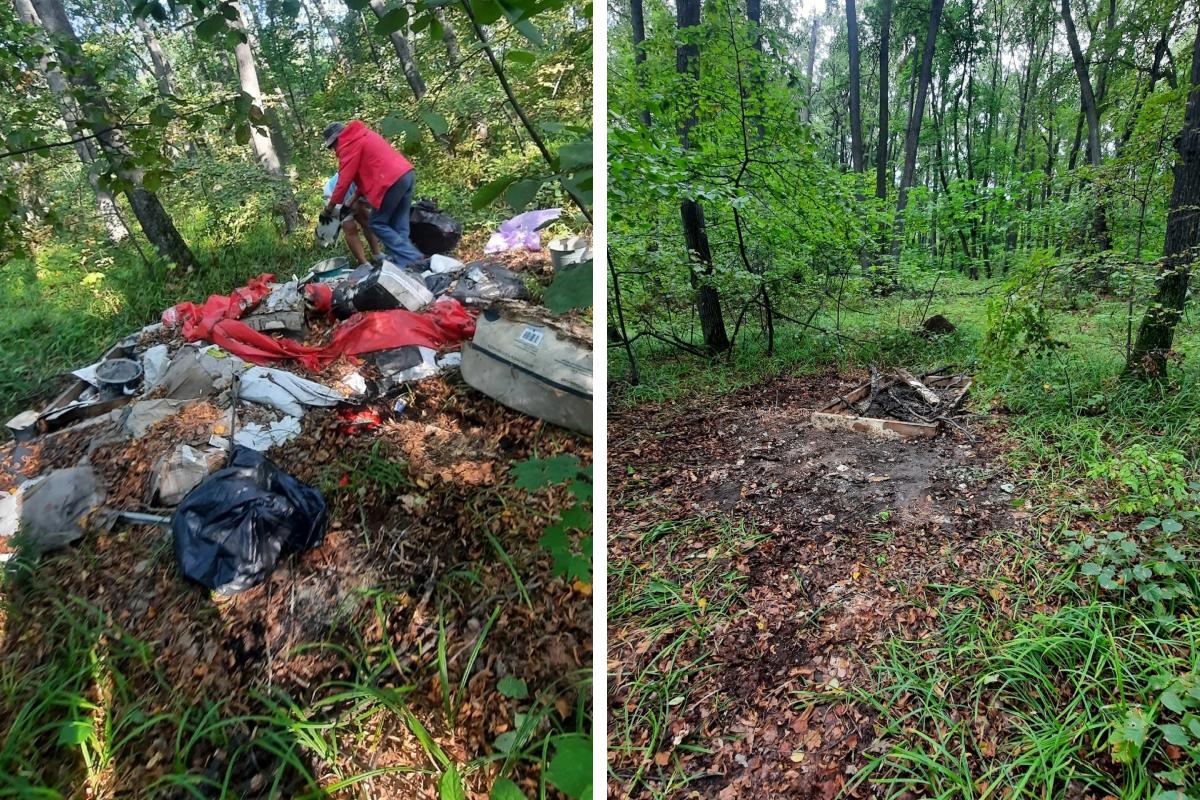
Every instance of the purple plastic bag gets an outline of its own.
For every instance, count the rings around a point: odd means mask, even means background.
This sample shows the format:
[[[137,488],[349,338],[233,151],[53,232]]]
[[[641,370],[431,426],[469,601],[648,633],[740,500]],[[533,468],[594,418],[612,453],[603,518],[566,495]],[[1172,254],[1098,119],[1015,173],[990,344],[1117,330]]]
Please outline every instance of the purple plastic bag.
[[[502,252],[520,248],[536,252],[541,249],[539,228],[549,222],[558,218],[562,209],[554,208],[523,212],[502,223],[498,231],[491,236],[483,251],[488,254]]]

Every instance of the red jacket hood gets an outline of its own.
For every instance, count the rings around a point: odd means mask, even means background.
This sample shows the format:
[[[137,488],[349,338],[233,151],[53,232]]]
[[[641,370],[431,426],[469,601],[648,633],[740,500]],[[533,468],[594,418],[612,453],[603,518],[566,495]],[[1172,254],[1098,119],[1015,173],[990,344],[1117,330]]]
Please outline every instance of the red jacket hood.
[[[358,120],[352,120],[338,137],[335,148],[339,164],[339,178],[330,199],[331,203],[341,203],[351,183],[356,183],[359,191],[376,210],[381,206],[384,196],[394,183],[413,169],[412,164],[382,136]]]

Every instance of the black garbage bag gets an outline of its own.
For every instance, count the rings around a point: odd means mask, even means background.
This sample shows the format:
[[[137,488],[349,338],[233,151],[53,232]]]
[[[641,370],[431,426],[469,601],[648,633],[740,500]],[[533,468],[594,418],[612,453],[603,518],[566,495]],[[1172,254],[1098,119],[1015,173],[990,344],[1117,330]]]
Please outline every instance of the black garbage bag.
[[[410,239],[419,250],[428,256],[449,253],[457,246],[462,236],[462,224],[446,213],[440,210],[434,201],[427,199],[420,199],[412,205],[410,215]]]
[[[435,297],[439,297],[445,294],[455,282],[457,276],[450,273],[432,273],[423,279],[426,287]]]
[[[326,503],[318,490],[290,476],[257,451],[237,445],[231,465],[208,476],[182,500],[171,520],[177,561],[184,576],[223,595],[239,592],[264,582],[282,555],[300,552],[322,544],[327,521]]]

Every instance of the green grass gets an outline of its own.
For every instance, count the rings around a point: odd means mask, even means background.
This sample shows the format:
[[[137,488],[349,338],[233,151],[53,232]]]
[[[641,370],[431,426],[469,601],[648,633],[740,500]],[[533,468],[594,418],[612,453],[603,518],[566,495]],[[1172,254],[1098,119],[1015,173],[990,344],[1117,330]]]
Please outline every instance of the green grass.
[[[690,687],[699,675],[712,669],[711,652],[706,643],[709,632],[737,612],[741,605],[740,592],[746,576],[733,569],[729,559],[752,548],[765,537],[738,522],[727,520],[694,520],[685,522],[664,521],[640,533],[631,548],[610,549],[609,573],[610,601],[608,612],[611,649],[625,631],[636,631],[634,638],[620,646],[623,651],[637,644],[639,655],[611,678],[610,690],[621,704],[610,703],[610,753],[624,786],[646,790],[654,797],[674,797],[695,777],[685,774],[677,761],[663,769],[653,761],[658,752],[672,748],[668,725],[698,699],[691,696]]]
[[[876,710],[887,725],[881,737],[887,749],[856,774],[853,784],[871,783],[887,797],[901,797],[907,792],[936,798],[1063,797],[1069,784],[1123,798],[1147,797],[1172,785],[1153,776],[1170,768],[1163,733],[1151,724],[1145,742],[1122,765],[1112,760],[1119,746],[1113,736],[1133,713],[1170,723],[1159,702],[1164,678],[1194,672],[1200,664],[1200,621],[1192,617],[1158,621],[1131,614],[1126,606],[1086,597],[1050,613],[1029,612],[1036,597],[1017,595],[1021,607],[1011,617],[999,613],[979,596],[978,587],[946,587],[942,597],[942,627],[936,643],[893,642],[875,689],[857,692],[857,699]]]
[[[283,244],[268,221],[248,231],[241,244],[224,243],[219,250],[195,247],[203,266],[194,274],[151,273],[132,248],[75,242],[54,241],[37,248],[34,254],[8,260],[0,271],[0,392],[4,396],[2,413],[11,414],[53,392],[53,379],[95,361],[108,347],[125,336],[159,320],[163,309],[186,300],[201,302],[211,293],[227,294],[249,278],[265,271],[287,276],[316,257],[297,244]]]
[[[954,274],[926,277],[908,291],[881,298],[853,297],[846,301],[840,313],[823,305],[811,323],[826,332],[776,320],[776,353],[768,358],[765,336],[756,328],[742,334],[734,351],[708,360],[674,350],[669,346],[644,337],[634,344],[640,372],[639,386],[627,386],[628,362],[624,348],[610,343],[609,381],[619,381],[613,392],[614,401],[627,406],[647,402],[666,402],[694,396],[719,396],[787,374],[826,367],[903,366],[917,371],[955,364],[976,372],[977,394],[987,398],[997,391],[1019,389],[1037,405],[1048,399],[1043,384],[1050,383],[1052,403],[1079,405],[1097,391],[1111,391],[1124,363],[1126,304],[1120,298],[1092,296],[1084,306],[1073,296],[1060,297],[1051,312],[1054,335],[1068,346],[1055,355],[1018,364],[1006,359],[999,364],[989,364],[979,351],[989,325],[988,303],[1005,295],[1003,281],[975,281]],[[1184,357],[1183,378],[1192,389],[1200,378],[1200,321],[1189,315],[1180,325],[1174,346]],[[918,332],[921,319],[942,313],[958,328],[953,334],[928,338]],[[680,330],[677,334],[690,341],[696,332]],[[790,309],[790,315],[806,319],[807,313]],[[1135,308],[1135,329],[1143,309]]]
[[[58,787],[87,788],[109,797],[115,780],[110,770],[123,770],[155,753],[162,774],[149,783],[143,796],[236,797],[243,793],[248,771],[267,776],[261,790],[272,796],[320,798],[392,774],[428,775],[439,784],[442,797],[453,797],[465,778],[498,765],[503,776],[519,761],[539,765],[544,792],[550,752],[588,718],[588,709],[581,704],[566,729],[556,715],[558,692],[578,689],[579,676],[563,676],[560,686],[538,694],[514,723],[514,731],[495,751],[458,763],[429,734],[428,723],[453,732],[482,646],[501,609],[497,607],[470,648],[455,649],[449,658],[460,662],[461,676],[441,715],[415,711],[411,699],[418,686],[429,682],[431,666],[404,667],[397,636],[368,638],[351,629],[351,644],[311,643],[302,648],[331,651],[344,662],[343,676],[316,685],[302,698],[264,689],[252,695],[252,713],[230,713],[230,698],[210,698],[194,704],[157,670],[155,648],[129,635],[97,609],[27,575],[25,591],[53,597],[54,612],[40,622],[50,651],[31,669],[0,669],[0,797],[64,797]],[[409,734],[425,753],[428,763],[371,767],[363,756]],[[398,596],[374,590],[367,595],[374,609],[373,626],[385,632]]]

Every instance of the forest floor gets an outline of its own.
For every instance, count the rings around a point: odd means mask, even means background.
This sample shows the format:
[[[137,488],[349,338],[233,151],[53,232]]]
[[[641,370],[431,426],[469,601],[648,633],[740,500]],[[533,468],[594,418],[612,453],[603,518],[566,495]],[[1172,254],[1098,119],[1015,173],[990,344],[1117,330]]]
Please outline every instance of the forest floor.
[[[1114,404],[1107,415],[1058,414],[1046,400],[1040,416],[1014,415],[1001,395],[984,398],[962,430],[951,428],[932,440],[888,441],[857,432],[814,429],[810,413],[867,378],[865,370],[801,367],[727,393],[609,408],[609,536],[610,798],[888,797],[1025,795],[1080,798],[1149,796],[1192,779],[1187,752],[1157,700],[1163,686],[1186,677],[1197,662],[1195,603],[1152,611],[1130,592],[1138,580],[1123,572],[1107,586],[1099,565],[1123,566],[1111,547],[1090,566],[1063,555],[1071,542],[1120,544],[1158,572],[1150,551],[1169,553],[1161,582],[1200,588],[1171,547],[1151,538],[1157,517],[1138,524],[1153,507],[1188,508],[1186,468],[1159,467],[1195,445],[1194,396],[1147,406],[1136,388],[1105,384]],[[1158,715],[1160,726],[1127,751],[1123,735]],[[1033,439],[1015,433],[1031,419],[1042,426]],[[1179,503],[1160,494],[1164,485],[1179,493]]]
[[[403,416],[369,433],[348,434],[334,410],[314,409],[304,416],[302,436],[266,454],[285,471],[323,491],[331,516],[323,545],[282,562],[266,583],[227,599],[216,598],[179,575],[169,534],[151,527],[119,528],[28,564],[15,559],[0,590],[0,652],[0,789],[51,792],[63,797],[488,797],[501,774],[528,796],[561,797],[547,779],[548,764],[560,754],[559,780],[573,771],[590,780],[591,586],[556,577],[550,553],[538,538],[575,499],[562,485],[531,493],[513,486],[512,465],[526,458],[570,454],[590,465],[591,440],[512,411],[465,385],[456,371],[408,385]],[[173,442],[205,437],[224,414],[202,401],[133,439],[94,452],[112,496],[140,501],[155,459]],[[56,446],[37,448],[24,467],[35,472],[75,464],[91,430],[78,442],[58,436]]]
[[[618,775],[676,765],[700,796],[728,798],[760,796],[835,797],[874,740],[875,719],[856,703],[837,700],[854,686],[865,687],[889,637],[921,638],[938,612],[927,587],[981,577],[1026,558],[1028,547],[1012,499],[994,427],[982,421],[932,440],[888,441],[862,433],[814,429],[809,415],[865,378],[865,374],[829,372],[783,378],[735,392],[715,404],[647,407],[610,416],[610,597],[637,597],[665,582],[679,589],[672,602],[691,605],[690,640],[664,649],[662,637],[676,632],[645,630],[634,617],[610,616],[610,657],[618,673],[613,685],[632,687],[611,697],[611,712],[634,719],[654,712],[655,701],[640,690],[646,675],[682,670],[666,704],[678,706],[667,730],[643,724],[615,765]],[[696,741],[712,743],[702,751],[687,747]],[[737,600],[718,597],[733,589]]]

